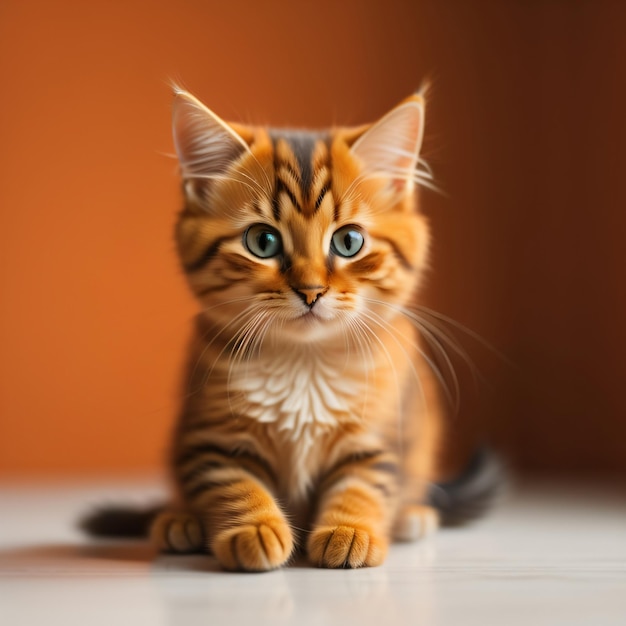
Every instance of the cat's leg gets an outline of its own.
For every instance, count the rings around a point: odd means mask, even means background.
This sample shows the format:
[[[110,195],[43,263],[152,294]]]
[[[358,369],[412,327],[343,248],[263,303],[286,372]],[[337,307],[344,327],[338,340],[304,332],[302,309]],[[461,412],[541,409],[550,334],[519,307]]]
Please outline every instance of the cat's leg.
[[[221,565],[230,570],[263,571],[274,569],[283,565],[289,560],[294,548],[294,540],[292,531],[284,515],[274,498],[264,485],[252,476],[242,477],[216,489],[212,489],[205,494],[203,509],[207,511],[205,520],[209,533],[209,546]]]
[[[351,568],[380,565],[384,560],[388,550],[391,528],[397,503],[398,485],[398,466],[394,457],[386,452],[374,451],[352,455],[339,461],[327,474],[321,485],[317,515],[306,547],[310,560],[319,567],[338,568]]]
[[[159,551],[182,554],[195,553],[206,551],[206,546],[204,538],[204,532],[198,517],[188,512],[172,510],[162,511],[155,519],[150,530],[150,540]]]
[[[190,510],[195,511],[201,523],[207,549],[214,555],[223,567],[230,570],[265,571],[280,567],[288,561],[293,551],[294,543],[293,533],[283,513],[271,492],[269,485],[273,484],[270,466],[257,455],[239,451],[236,456],[228,450],[209,444],[204,444],[183,452],[177,465],[180,490],[186,506]]]

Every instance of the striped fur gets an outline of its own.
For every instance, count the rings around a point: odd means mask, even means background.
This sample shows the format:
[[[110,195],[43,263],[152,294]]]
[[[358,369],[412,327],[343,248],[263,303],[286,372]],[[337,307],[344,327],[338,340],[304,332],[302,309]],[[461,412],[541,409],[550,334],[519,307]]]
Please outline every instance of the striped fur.
[[[413,301],[426,265],[429,238],[426,221],[418,209],[414,186],[423,126],[424,101],[419,94],[408,99],[374,125],[357,129],[336,129],[323,133],[280,131],[226,124],[188,93],[178,91],[174,103],[174,133],[185,189],[185,204],[177,226],[178,251],[190,285],[200,304],[188,374],[189,386],[173,445],[172,466],[177,492],[172,507],[158,518],[151,533],[159,548],[182,552],[204,549],[213,553],[225,568],[256,571],[276,568],[288,562],[299,545],[314,564],[325,567],[358,567],[381,564],[393,537],[413,540],[438,523],[436,513],[426,503],[428,485],[435,479],[441,423],[437,390],[414,323],[402,310]],[[268,230],[258,245],[281,241],[279,254],[262,259],[249,247],[250,227],[259,224]],[[356,245],[360,232],[364,245],[353,257],[340,254],[338,245]],[[334,234],[347,225],[357,231],[336,240]]]

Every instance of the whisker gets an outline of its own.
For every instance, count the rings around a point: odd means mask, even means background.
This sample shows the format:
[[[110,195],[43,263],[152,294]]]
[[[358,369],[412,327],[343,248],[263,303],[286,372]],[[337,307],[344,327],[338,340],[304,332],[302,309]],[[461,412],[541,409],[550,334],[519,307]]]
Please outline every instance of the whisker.
[[[430,175],[424,173],[419,170],[407,173],[405,170],[393,168],[387,168],[384,170],[367,172],[363,177],[362,180],[366,180],[374,178],[382,178],[380,177],[392,178],[395,180],[402,180],[407,182],[412,181],[420,186],[425,187],[435,192],[445,196],[447,195],[444,191],[432,182]]]
[[[508,366],[517,370],[518,366],[503,353],[496,348],[483,337],[479,334],[455,320],[441,313],[422,305],[416,305],[416,308],[422,312],[450,325],[467,335],[492,353]]]
[[[379,304],[388,307],[404,316],[413,324],[428,343],[442,357],[451,376],[454,388],[454,394],[450,391],[443,375],[439,370],[435,363],[422,349],[419,345],[411,342],[411,345],[418,351],[435,375],[442,388],[451,407],[453,408],[455,415],[458,414],[460,407],[460,387],[454,367],[449,357],[433,332],[423,325],[423,321],[415,314],[402,306],[379,300],[368,298],[368,302]],[[454,350],[463,354],[466,354],[459,348],[447,337],[444,337]],[[467,364],[474,376],[475,367],[467,355]],[[401,333],[402,337],[406,337]]]
[[[383,318],[371,310],[368,314],[361,313],[373,322],[392,338],[405,355],[407,362],[410,366],[417,383],[419,387],[421,395],[426,402],[426,397],[423,391],[423,387],[418,373],[414,365],[413,360],[395,335],[398,331]],[[434,367],[433,371],[440,381],[440,374],[434,363],[430,362],[419,346],[404,334],[399,334],[421,355],[432,368]]]
[[[267,173],[261,163],[255,155],[250,151],[249,153],[252,157],[260,170],[267,184],[267,188],[265,191],[264,195],[267,200],[271,201],[271,194],[274,187]]]
[[[446,331],[435,324],[421,317],[417,316],[416,322],[420,327],[421,331],[426,338],[429,337],[432,339],[431,347],[436,347],[439,353],[449,362],[451,362],[442,344],[443,342],[458,355],[463,361],[469,370],[471,374],[475,389],[478,389],[478,384],[479,380],[483,385],[490,387],[489,383],[480,372],[468,354]]]
[[[194,175],[186,174],[184,176],[186,180],[206,180],[227,181],[229,180],[243,185],[256,192],[260,192],[268,201],[271,201],[271,196],[254,178],[242,172],[237,172],[237,174],[243,176],[244,180],[231,175],[219,174],[192,174]]]
[[[407,170],[403,168],[389,166],[379,170],[367,170],[363,172],[352,181],[339,199],[339,203],[345,202],[345,200],[361,182],[374,178],[386,177],[398,180],[411,181],[415,183],[419,186],[427,188],[443,196],[448,196],[439,186],[434,183],[434,175],[431,167],[426,161],[420,158],[413,170]],[[397,154],[404,154],[404,151],[397,150]]]
[[[239,313],[219,330],[213,337],[204,347],[201,353],[198,357],[189,378],[189,385],[193,381],[196,372],[202,360],[207,352],[216,340],[222,335],[231,327],[239,322],[243,317],[251,312],[252,305]],[[204,388],[216,364],[221,356],[228,346],[227,342],[214,361],[213,365],[207,374],[203,379],[202,383],[197,390],[193,391],[189,389],[188,394],[184,397],[190,397]],[[203,341],[206,337],[218,324],[214,324],[202,337]],[[209,307],[209,309],[214,309],[217,305],[214,307]]]
[[[391,370],[393,372],[396,389],[396,398],[401,398],[401,388],[394,362],[387,348],[375,332],[367,325],[363,319],[359,318],[358,320],[361,324],[364,330],[367,330],[372,338],[377,342],[388,362]],[[403,436],[404,428],[402,407],[400,402],[398,402],[397,410],[398,432],[397,442],[399,459],[403,459]],[[417,372],[413,369],[422,397],[425,400],[422,387]],[[366,318],[371,319],[368,315]]]
[[[365,390],[361,412],[361,419],[364,419],[366,409],[369,397],[369,372],[374,366],[374,357],[369,342],[361,329],[360,329],[356,320],[350,316],[342,315],[341,320],[344,327],[350,334],[354,341],[356,346],[360,353],[362,361],[369,356],[369,365],[365,369]],[[349,354],[349,349],[350,343],[346,341],[348,347],[347,351]],[[348,359],[346,359],[344,367],[348,364]]]
[[[236,343],[241,334],[242,330],[246,328],[250,324],[250,320],[247,320],[239,331],[227,341],[213,361],[213,364],[204,377],[200,390],[205,387],[221,357],[227,350],[231,350],[229,361],[232,356],[232,350],[235,349]],[[247,316],[251,317],[263,307],[262,303],[256,301],[240,313],[221,329],[220,333],[213,338],[209,344],[212,344],[215,339],[231,326],[239,322]],[[203,355],[208,348],[208,345],[203,351]]]
[[[436,364],[424,351],[418,344],[409,338],[403,333],[399,333],[420,356],[427,364],[435,376],[442,387],[447,399],[451,406],[456,407],[457,403],[449,389],[445,380]],[[395,335],[398,331],[382,317],[372,312],[376,317],[381,328],[385,329],[396,342],[404,352],[412,365],[412,361]],[[419,381],[419,376],[413,368],[416,379]]]
[[[254,315],[244,323],[244,325],[239,329],[232,342],[232,349],[229,355],[229,381],[233,368],[246,358],[249,353],[250,345],[254,338],[256,329],[265,316],[265,311],[257,307]]]
[[[265,310],[259,310],[253,319],[248,321],[238,334],[238,338],[229,357],[229,366],[226,386],[230,410],[233,413],[232,399],[231,394],[232,387],[231,382],[234,371],[246,357],[246,368],[249,364],[249,356],[255,347],[254,343],[259,334],[258,329],[262,322],[267,323],[267,316]]]

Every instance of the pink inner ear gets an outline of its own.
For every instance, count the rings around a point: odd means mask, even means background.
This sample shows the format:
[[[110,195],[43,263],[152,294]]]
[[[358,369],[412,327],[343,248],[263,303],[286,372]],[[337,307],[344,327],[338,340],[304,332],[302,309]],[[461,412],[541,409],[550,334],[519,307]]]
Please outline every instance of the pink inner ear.
[[[181,167],[183,178],[211,178],[226,171],[232,162],[244,151],[248,150],[248,146],[239,135],[222,120],[188,92],[178,91],[173,106],[173,131],[175,147]]]
[[[423,134],[424,106],[421,98],[416,98],[398,106],[368,129],[352,146],[351,152],[360,159],[367,174],[389,177],[398,191],[412,191]]]

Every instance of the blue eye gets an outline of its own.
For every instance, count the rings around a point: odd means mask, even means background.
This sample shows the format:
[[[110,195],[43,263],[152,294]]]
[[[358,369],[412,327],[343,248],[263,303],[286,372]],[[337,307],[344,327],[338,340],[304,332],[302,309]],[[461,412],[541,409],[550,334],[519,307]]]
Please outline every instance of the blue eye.
[[[351,257],[356,255],[362,249],[364,242],[364,237],[360,230],[355,226],[349,225],[339,229],[332,235],[332,251],[344,257]]]
[[[244,236],[244,243],[246,248],[254,255],[260,258],[270,258],[278,255],[282,250],[282,241],[279,233],[273,228],[263,224],[257,224],[248,228]]]

